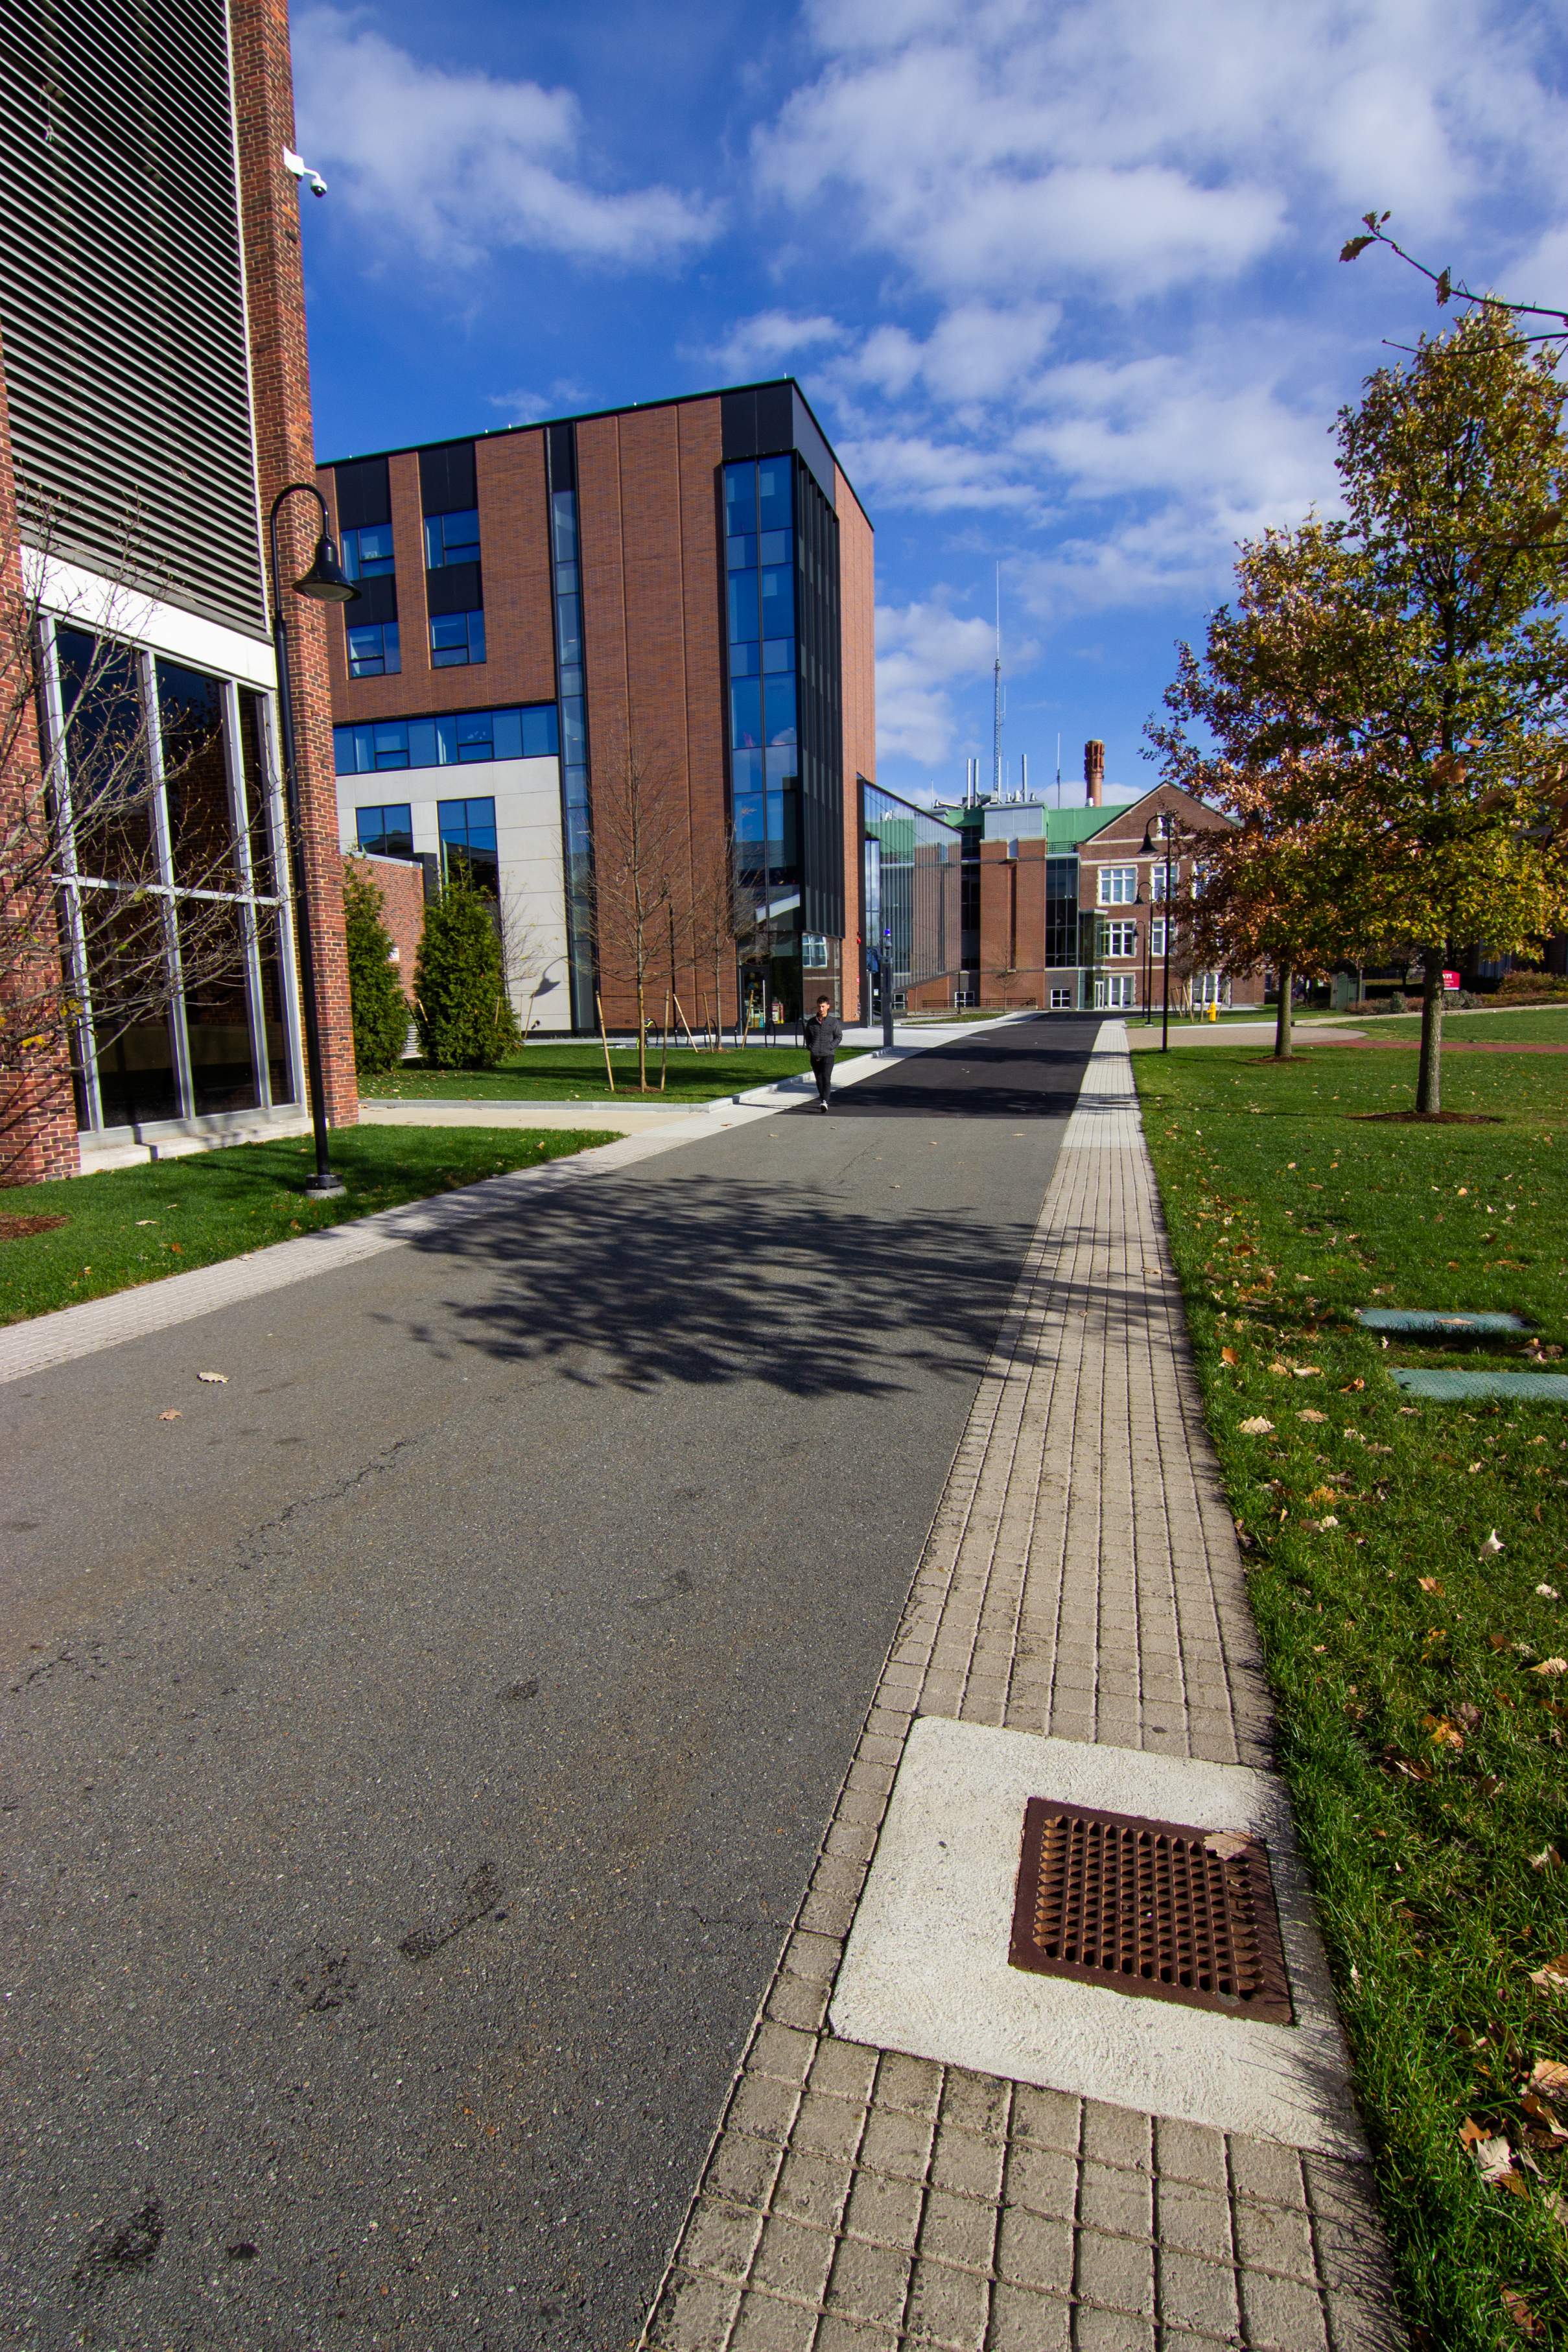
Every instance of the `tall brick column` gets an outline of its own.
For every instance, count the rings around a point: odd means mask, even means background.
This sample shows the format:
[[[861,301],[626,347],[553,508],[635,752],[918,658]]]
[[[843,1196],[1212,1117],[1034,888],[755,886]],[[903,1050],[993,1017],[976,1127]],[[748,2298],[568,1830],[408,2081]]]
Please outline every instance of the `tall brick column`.
[[[41,1045],[30,1045],[23,1032],[33,1027],[26,1012],[62,983],[59,946],[52,892],[26,890],[27,868],[47,836],[41,787],[42,761],[31,683],[32,673],[3,358],[0,350],[0,843],[15,845],[21,870],[0,871],[0,987],[12,1000],[0,1009],[0,1184],[22,1184],[78,1173],[79,1159],[68,1044],[52,1023]]]
[[[299,232],[298,184],[283,167],[282,152],[295,142],[287,0],[230,0],[242,219],[260,500],[264,520],[278,490],[287,482],[315,483],[316,472]],[[307,884],[310,900],[328,1117],[336,1125],[354,1123],[358,1116],[350,1005],[344,940],[326,618],[321,607],[289,593],[287,583],[308,568],[320,525],[312,499],[289,499],[279,525]]]

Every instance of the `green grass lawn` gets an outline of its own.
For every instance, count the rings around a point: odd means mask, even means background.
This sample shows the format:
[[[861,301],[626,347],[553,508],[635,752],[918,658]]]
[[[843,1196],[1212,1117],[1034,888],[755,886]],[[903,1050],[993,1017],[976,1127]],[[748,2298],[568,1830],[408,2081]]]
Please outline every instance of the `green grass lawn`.
[[[1444,1036],[1458,1042],[1489,1040],[1568,1044],[1568,1005],[1540,1008],[1514,1008],[1490,1012],[1452,1012],[1445,1013]],[[1364,1025],[1369,1034],[1380,1036],[1419,1035],[1420,1015],[1372,1016],[1355,1025]]]
[[[1406,1404],[1387,1374],[1396,1362],[1525,1362],[1522,1342],[1488,1355],[1382,1345],[1350,1320],[1355,1305],[1518,1309],[1550,1348],[1568,1343],[1568,1063],[1497,1056],[1448,1065],[1445,1102],[1501,1116],[1498,1126],[1359,1124],[1354,1114],[1408,1105],[1416,1059],[1322,1047],[1281,1068],[1247,1051],[1138,1059],[1135,1071],[1213,1433],[1249,1559],[1250,1590],[1280,1713],[1281,1740],[1349,2032],[1408,2315],[1443,2352],[1519,2344],[1524,2335],[1503,2295],[1521,2296],[1546,2343],[1568,2337],[1568,1411],[1544,1406]],[[1488,2186],[1460,2137],[1469,2125],[1509,2143],[1514,2168],[1505,2183]],[[1564,1981],[1531,1977],[1560,1961]]]
[[[595,1131],[359,1127],[337,1131],[331,1139],[332,1164],[347,1181],[347,1196],[315,1202],[302,1190],[316,1163],[309,1139],[286,1139],[0,1192],[0,1234],[10,1220],[37,1216],[61,1220],[53,1229],[0,1240],[0,1323],[8,1323],[242,1254],[314,1228],[333,1225],[397,1203],[431,1196],[508,1170],[538,1164],[615,1139]]]
[[[601,1045],[579,1041],[566,1044],[532,1044],[492,1072],[434,1070],[421,1064],[405,1064],[385,1078],[367,1079],[362,1091],[374,1099],[571,1100],[610,1101]],[[716,1053],[671,1048],[664,1099],[670,1102],[700,1102],[732,1094],[807,1071],[810,1056],[794,1047],[746,1047]],[[639,1100],[635,1048],[611,1046],[616,1100],[627,1096]],[[658,1087],[659,1062],[656,1051],[649,1055],[650,1086]],[[840,1053],[841,1063],[858,1056],[863,1047]]]

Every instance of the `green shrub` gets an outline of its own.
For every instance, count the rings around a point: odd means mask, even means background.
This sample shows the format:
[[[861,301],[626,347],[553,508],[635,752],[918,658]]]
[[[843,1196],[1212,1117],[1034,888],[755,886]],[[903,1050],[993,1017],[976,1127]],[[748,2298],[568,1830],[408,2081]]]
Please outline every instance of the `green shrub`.
[[[426,1060],[437,1068],[489,1069],[519,1043],[519,1027],[507,989],[503,953],[492,900],[474,890],[463,875],[454,872],[439,898],[427,909],[415,980],[415,1015]]]
[[[411,1013],[396,968],[392,961],[392,941],[381,918],[384,899],[360,859],[345,860],[343,881],[345,931],[357,1071],[361,1076],[387,1071],[400,1061],[407,1041]]]
[[[1502,980],[1491,1001],[1499,1005],[1511,1004],[1548,1003],[1568,1000],[1568,978],[1541,971],[1517,970],[1511,972]]]

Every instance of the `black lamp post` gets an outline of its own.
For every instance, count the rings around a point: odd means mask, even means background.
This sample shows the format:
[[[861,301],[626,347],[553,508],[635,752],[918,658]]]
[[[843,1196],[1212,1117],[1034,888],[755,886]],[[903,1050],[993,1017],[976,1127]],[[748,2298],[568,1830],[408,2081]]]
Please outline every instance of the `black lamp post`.
[[[1145,1003],[1144,1026],[1152,1025],[1152,906],[1154,897],[1152,881],[1143,926],[1144,992]],[[1145,852],[1149,845],[1146,833]]]
[[[360,592],[343,570],[331,535],[325,500],[314,484],[292,482],[279,491],[270,509],[269,528],[274,629],[286,795],[316,1161],[316,1173],[306,1181],[306,1192],[318,1198],[341,1195],[346,1185],[329,1166],[319,1006],[313,953],[312,929],[296,758],[290,679],[277,541],[277,518],[284,502],[295,493],[314,498],[321,510],[322,530],[308,571],[292,584],[295,593],[317,602],[345,604],[357,598]]]
[[[1146,826],[1145,846],[1145,855],[1153,852],[1156,839],[1163,839],[1165,847],[1164,863],[1165,875],[1163,945],[1164,949],[1164,980],[1161,1052],[1169,1051],[1170,969],[1172,929],[1171,847],[1174,823],[1169,811],[1161,811]]]

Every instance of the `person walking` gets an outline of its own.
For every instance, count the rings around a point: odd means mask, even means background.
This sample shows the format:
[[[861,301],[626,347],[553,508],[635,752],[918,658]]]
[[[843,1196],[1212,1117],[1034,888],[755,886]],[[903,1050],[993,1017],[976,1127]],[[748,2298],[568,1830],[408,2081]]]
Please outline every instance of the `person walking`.
[[[830,1108],[834,1054],[842,1040],[843,1025],[841,1019],[832,1012],[831,999],[823,994],[817,999],[815,1013],[805,1020],[803,1029],[813,1077],[817,1087],[820,1111],[825,1115]]]

